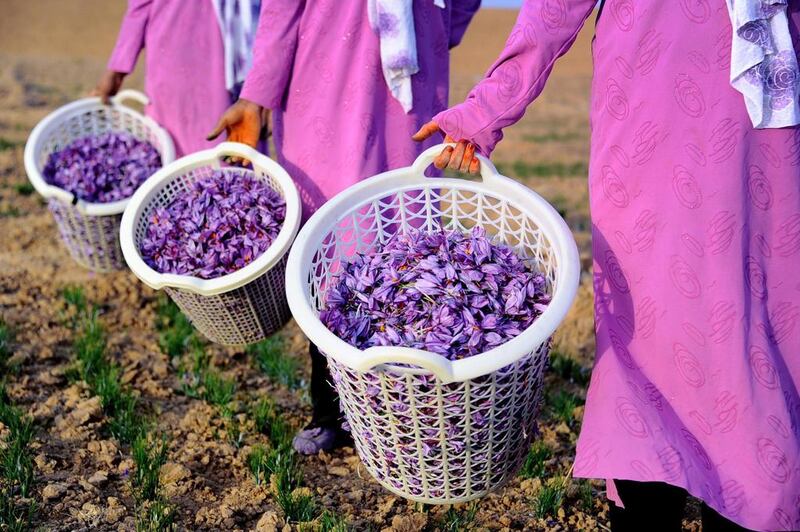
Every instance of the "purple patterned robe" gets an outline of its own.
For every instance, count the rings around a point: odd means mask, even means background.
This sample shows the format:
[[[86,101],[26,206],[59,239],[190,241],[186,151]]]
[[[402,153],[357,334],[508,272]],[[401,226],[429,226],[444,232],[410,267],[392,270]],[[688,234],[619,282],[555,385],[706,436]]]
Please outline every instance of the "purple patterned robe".
[[[293,177],[301,193],[305,219],[327,199],[358,181],[389,169],[410,165],[421,151],[434,143],[418,144],[411,140],[411,135],[434,114],[446,108],[449,82],[449,49],[459,43],[470,20],[480,4],[480,0],[447,0],[445,10],[435,6],[433,0],[414,0],[414,18],[420,71],[412,77],[414,107],[407,115],[387,88],[381,68],[378,37],[368,22],[367,1],[317,0],[263,0],[259,28],[254,46],[254,63],[240,96],[274,110],[274,134],[278,160]]]
[[[751,529],[800,530],[800,159],[800,128],[753,130],[741,95],[729,86],[731,27],[724,0],[607,0],[599,16],[593,45],[594,69],[591,108],[592,141],[589,178],[593,233],[597,352],[574,469],[575,476],[665,482],[686,488],[725,516]],[[474,140],[485,154],[502,138],[502,129],[518,121],[542,88],[555,60],[570,47],[585,20],[594,14],[595,0],[526,0],[504,52],[465,102],[434,118],[453,137]],[[789,0],[790,25],[797,51],[800,0]],[[775,72],[776,84],[798,83],[797,73]]]
[[[231,103],[231,98],[226,87],[223,44],[219,24],[212,2],[205,0],[129,0],[127,11],[122,22],[117,43],[108,63],[108,69],[129,74],[133,70],[140,52],[145,47],[145,91],[152,101],[145,112],[169,131],[173,138],[178,156],[214,146],[224,139],[210,142],[204,139]]]

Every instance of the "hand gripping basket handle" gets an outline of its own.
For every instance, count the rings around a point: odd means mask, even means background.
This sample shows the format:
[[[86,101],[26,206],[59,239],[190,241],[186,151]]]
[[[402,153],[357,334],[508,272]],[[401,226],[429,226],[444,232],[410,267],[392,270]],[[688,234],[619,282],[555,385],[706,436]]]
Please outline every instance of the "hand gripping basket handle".
[[[407,364],[427,370],[446,383],[452,382],[457,379],[453,372],[451,362],[442,356],[437,354],[413,348],[394,346],[373,346],[361,352],[359,357],[352,359],[354,370],[365,372],[384,364]]]
[[[446,143],[433,146],[427,149],[419,155],[412,165],[413,172],[415,176],[423,180],[427,178],[424,175],[425,170],[431,165],[444,148],[449,146],[456,147],[454,143]],[[489,183],[500,176],[496,168],[490,160],[481,154],[475,153],[475,157],[480,161],[480,174],[484,183]]]
[[[117,94],[110,98],[111,102],[116,105],[123,105],[127,101],[133,101],[145,106],[150,103],[150,99],[143,93],[137,90],[131,89],[126,89],[117,93]]]

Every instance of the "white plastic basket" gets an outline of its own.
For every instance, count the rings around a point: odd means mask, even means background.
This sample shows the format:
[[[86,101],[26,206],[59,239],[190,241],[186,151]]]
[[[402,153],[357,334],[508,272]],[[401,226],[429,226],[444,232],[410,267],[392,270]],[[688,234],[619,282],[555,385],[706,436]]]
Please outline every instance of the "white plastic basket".
[[[136,276],[151,288],[165,290],[201,333],[214,342],[226,345],[245,345],[262,340],[281,328],[291,318],[284,289],[286,256],[300,225],[301,209],[299,194],[292,180],[283,168],[271,159],[244,144],[225,142],[214,148],[186,156],[163,168],[147,180],[132,197],[121,221],[120,238],[125,261]],[[240,270],[214,279],[203,279],[193,276],[159,273],[146,264],[140,255],[139,242],[144,237],[152,211],[157,207],[167,207],[178,193],[186,189],[194,182],[211,174],[216,170],[234,173],[248,173],[264,181],[286,201],[286,214],[284,222],[276,238],[264,253]],[[252,161],[253,170],[236,167],[222,167],[221,160],[227,156],[241,157]]]
[[[478,498],[494,490],[515,474],[525,457],[535,429],[551,335],[567,313],[578,287],[580,264],[576,245],[566,224],[545,200],[523,185],[500,175],[488,160],[480,156],[482,181],[424,177],[424,172],[444,146],[437,146],[424,151],[411,167],[390,171],[366,180],[337,195],[312,216],[297,237],[287,265],[287,291],[291,310],[299,326],[326,356],[358,452],[370,473],[387,489],[405,498],[426,503],[456,503]],[[424,350],[399,347],[374,347],[364,350],[353,347],[330,332],[318,317],[328,288],[348,258],[386,240],[393,233],[413,228],[430,231],[442,228],[466,231],[480,225],[495,242],[507,244],[534,263],[546,277],[552,301],[539,318],[516,338],[480,355],[454,361]]]
[[[111,98],[111,105],[104,105],[99,98],[84,98],[61,107],[44,118],[33,130],[25,146],[24,163],[30,181],[39,194],[45,198],[58,226],[62,239],[74,260],[85,267],[98,272],[106,272],[125,268],[119,242],[119,226],[122,213],[130,199],[106,203],[91,203],[76,198],[72,193],[46,182],[42,173],[49,155],[76,139],[109,131],[126,132],[139,139],[148,141],[157,149],[165,166],[175,158],[174,146],[170,135],[152,119],[135,110],[123,105],[128,99],[146,106],[150,102],[143,93],[133,90],[125,90]]]

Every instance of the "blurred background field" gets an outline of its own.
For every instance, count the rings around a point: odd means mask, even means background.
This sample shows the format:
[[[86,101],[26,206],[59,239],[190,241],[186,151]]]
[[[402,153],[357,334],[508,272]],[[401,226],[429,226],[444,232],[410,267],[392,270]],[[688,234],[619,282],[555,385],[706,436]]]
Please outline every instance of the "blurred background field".
[[[0,471],[0,486],[13,486],[14,505],[0,505],[0,523],[29,518],[32,527],[48,530],[131,529],[148,522],[175,523],[179,529],[340,530],[598,530],[608,526],[603,484],[568,478],[594,348],[590,278],[590,245],[587,182],[592,23],[587,24],[571,51],[558,62],[545,91],[517,126],[509,129],[493,157],[501,171],[535,189],[557,207],[573,229],[581,250],[583,280],[578,300],[556,339],[539,437],[520,476],[501,491],[473,505],[445,508],[422,507],[394,497],[370,480],[351,448],[281,465],[296,474],[288,494],[269,482],[268,458],[283,436],[275,433],[303,426],[309,414],[304,382],[308,371],[304,340],[293,323],[276,339],[252,350],[221,349],[198,340],[178,313],[128,272],[94,276],[73,263],[60,242],[51,216],[28,183],[22,165],[23,145],[33,125],[54,108],[87,93],[103,70],[125,7],[122,0],[4,0],[0,24],[0,373],[5,373],[6,395],[0,393],[0,406],[15,404],[34,421],[25,454],[30,459],[31,487],[22,497],[19,480]],[[167,438],[163,455],[143,456],[109,428],[120,414],[98,398],[96,377],[81,373],[80,341],[101,325],[105,332],[98,340],[110,368],[117,366],[125,392],[136,398],[136,414],[149,422],[148,433]],[[460,101],[496,57],[514,23],[516,11],[488,9],[479,12],[461,45],[452,53],[451,102]],[[144,464],[154,467],[158,497],[143,497],[142,480],[131,474]],[[16,435],[0,415],[0,437],[11,442]],[[76,319],[94,304],[98,307],[94,322]],[[141,88],[142,73],[138,71],[126,84]]]

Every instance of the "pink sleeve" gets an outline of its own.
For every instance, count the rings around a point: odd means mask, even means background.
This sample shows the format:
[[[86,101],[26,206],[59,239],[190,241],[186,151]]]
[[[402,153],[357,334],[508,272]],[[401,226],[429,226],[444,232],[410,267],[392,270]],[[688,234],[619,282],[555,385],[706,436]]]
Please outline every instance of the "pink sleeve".
[[[117,41],[107,66],[108,70],[124,73],[130,73],[134,68],[139,54],[144,45],[146,27],[148,22],[150,7],[153,0],[129,0],[127,10],[122,21]]]
[[[527,107],[541,92],[556,60],[568,50],[576,38],[585,21],[593,11],[597,0],[525,0],[513,29],[500,56],[490,68],[482,81],[473,88],[464,102],[436,115],[433,119],[448,135],[457,140],[466,139],[474,143],[481,153],[489,155],[503,136],[502,129],[515,123],[522,118]]]
[[[270,109],[276,109],[281,106],[292,70],[298,37],[300,20],[305,6],[305,0],[262,0],[258,29],[253,47],[253,65],[243,86],[240,97]]]
[[[481,4],[481,0],[452,0],[449,47],[452,48],[458,45],[461,41],[468,26],[474,15],[479,9]]]

